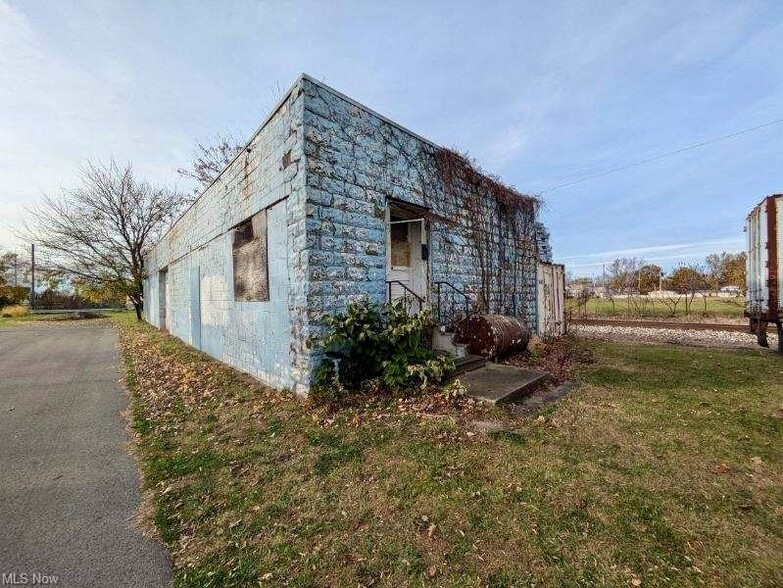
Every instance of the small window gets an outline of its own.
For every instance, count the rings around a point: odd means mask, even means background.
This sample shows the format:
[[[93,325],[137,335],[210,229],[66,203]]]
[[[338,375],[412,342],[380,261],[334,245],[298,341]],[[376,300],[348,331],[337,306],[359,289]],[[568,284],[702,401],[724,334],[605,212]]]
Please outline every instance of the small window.
[[[409,239],[409,227],[408,223],[391,224],[391,233],[390,237],[391,245],[391,263],[392,267],[410,267],[411,263],[411,249]]]
[[[233,232],[233,257],[234,295],[236,301],[269,301],[268,271],[267,220],[266,209],[236,226]]]

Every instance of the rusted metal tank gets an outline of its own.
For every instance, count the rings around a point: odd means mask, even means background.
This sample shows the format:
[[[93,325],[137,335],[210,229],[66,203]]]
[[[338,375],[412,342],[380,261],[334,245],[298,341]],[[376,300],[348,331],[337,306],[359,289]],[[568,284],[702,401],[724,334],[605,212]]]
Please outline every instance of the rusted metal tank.
[[[493,358],[522,351],[526,348],[530,338],[530,331],[523,321],[515,317],[495,314],[474,314],[459,322],[455,330],[454,342],[467,345],[468,351],[472,354]]]

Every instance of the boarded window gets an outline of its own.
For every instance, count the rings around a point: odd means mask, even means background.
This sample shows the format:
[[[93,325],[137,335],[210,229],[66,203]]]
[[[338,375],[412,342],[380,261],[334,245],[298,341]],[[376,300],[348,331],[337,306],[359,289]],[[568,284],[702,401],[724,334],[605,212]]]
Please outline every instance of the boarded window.
[[[236,226],[233,232],[233,257],[234,295],[236,301],[269,301],[268,266],[267,230],[267,220],[266,209]]]
[[[411,255],[409,237],[409,228],[408,223],[391,224],[391,265],[394,267],[410,267],[411,263]]]

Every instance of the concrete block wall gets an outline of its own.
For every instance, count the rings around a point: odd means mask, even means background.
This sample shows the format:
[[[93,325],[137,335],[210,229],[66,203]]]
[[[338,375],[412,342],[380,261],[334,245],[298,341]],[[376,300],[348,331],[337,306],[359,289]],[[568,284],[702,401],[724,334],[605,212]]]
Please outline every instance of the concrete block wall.
[[[253,138],[246,149],[208,188],[145,259],[148,277],[145,283],[145,319],[219,359],[274,386],[306,394],[319,356],[308,347],[308,338],[322,333],[322,317],[345,308],[349,302],[367,299],[382,303],[386,297],[386,211],[390,197],[422,206],[450,222],[430,222],[430,281],[447,281],[464,290],[475,293],[480,283],[478,253],[470,238],[468,211],[460,199],[443,198],[445,188],[431,165],[421,165],[438,147],[310,78],[303,75]],[[268,209],[268,233],[270,298],[269,302],[234,302],[231,228],[263,209]],[[535,324],[536,244],[519,243],[509,249],[502,263],[525,266],[519,284],[493,285],[490,311],[515,314]],[[159,325],[159,270],[167,269],[167,325]],[[504,227],[496,227],[490,236],[497,243]]]
[[[538,251],[538,257],[541,262],[548,263],[553,263],[553,254],[550,241],[550,233],[544,224],[540,222],[535,222],[536,240]]]
[[[351,300],[367,299],[381,303],[386,297],[386,236],[385,213],[389,197],[429,208],[434,214],[451,219],[452,223],[430,222],[430,281],[447,281],[468,292],[476,292],[481,281],[477,251],[470,238],[468,211],[459,198],[452,200],[443,197],[444,189],[432,166],[421,164],[422,159],[436,150],[437,146],[398,126],[333,90],[306,78],[303,87],[305,96],[304,125],[307,207],[307,239],[311,247],[307,275],[310,285],[308,293],[309,333],[319,333],[321,316],[342,309]],[[525,268],[518,284],[492,288],[491,311],[518,315],[535,325],[536,303],[536,244],[531,242],[514,244],[507,253],[507,264],[517,263]],[[501,226],[490,236],[497,243]],[[520,220],[533,222],[533,217]]]
[[[252,139],[247,147],[179,219],[161,241],[145,258],[145,317],[151,324],[167,329],[174,335],[220,360],[276,387],[300,390],[309,375],[309,362],[305,366],[297,356],[301,344],[294,336],[305,329],[299,316],[305,312],[306,299],[301,260],[306,259],[304,170],[303,165],[303,101],[301,85],[297,83]],[[233,289],[232,228],[262,209],[267,209],[270,301],[236,302]],[[167,269],[166,325],[160,324],[159,272]],[[201,302],[195,308],[200,316],[194,317],[194,300]]]

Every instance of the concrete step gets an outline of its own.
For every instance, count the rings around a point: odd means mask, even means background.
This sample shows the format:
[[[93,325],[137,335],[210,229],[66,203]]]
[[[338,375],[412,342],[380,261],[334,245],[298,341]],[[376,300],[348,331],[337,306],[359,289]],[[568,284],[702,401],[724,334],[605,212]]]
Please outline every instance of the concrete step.
[[[467,373],[468,372],[482,368],[486,365],[486,360],[483,356],[475,355],[467,355],[455,358],[455,376]]]
[[[441,326],[434,327],[433,336],[433,348],[436,350],[446,352],[457,358],[460,358],[468,355],[467,346],[463,344],[455,343],[453,339],[454,333],[445,331],[445,327]]]
[[[484,366],[473,370],[460,376],[460,380],[468,389],[468,394],[476,398],[495,404],[510,402],[517,400],[531,393],[550,376],[545,372],[492,363],[488,363]]]

